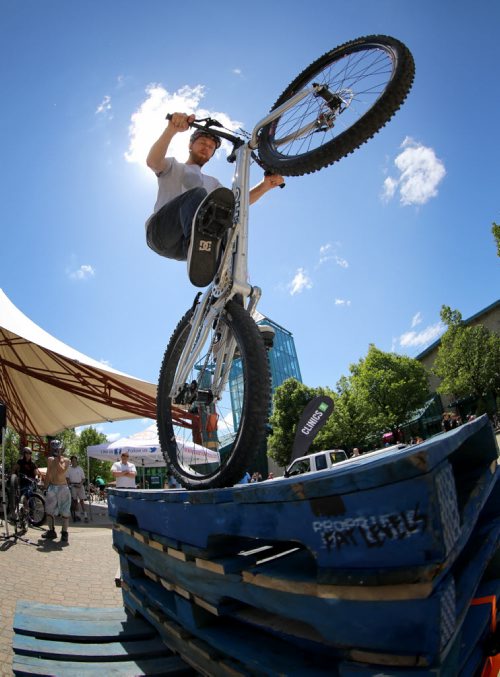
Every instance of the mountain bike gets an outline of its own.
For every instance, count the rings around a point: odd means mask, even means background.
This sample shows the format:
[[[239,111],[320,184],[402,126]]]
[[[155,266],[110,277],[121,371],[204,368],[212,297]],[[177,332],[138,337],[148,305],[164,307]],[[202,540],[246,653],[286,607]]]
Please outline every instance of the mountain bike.
[[[249,285],[247,271],[249,191],[249,176],[252,159],[268,172],[289,176],[299,176],[322,169],[354,151],[381,129],[399,108],[407,96],[414,78],[414,62],[408,47],[392,37],[376,35],[352,40],[326,53],[301,72],[282,93],[266,116],[256,124],[252,132],[225,130],[218,121],[209,118],[193,121],[192,128],[206,129],[233,145],[228,161],[236,163],[232,187],[236,199],[233,224],[222,247],[216,275],[204,293],[200,292],[174,331],[164,355],[160,371],[157,398],[157,422],[160,445],[171,472],[184,487],[194,489],[230,486],[238,482],[252,465],[253,458],[265,445],[271,401],[270,373],[264,337],[255,320],[256,307],[261,295],[260,287]]]
[[[43,525],[46,517],[45,504],[45,498],[38,489],[37,481],[24,475],[22,476],[26,481],[26,485],[21,490],[18,475],[12,475],[9,481],[8,488],[8,515],[11,521],[16,521],[22,525],[28,524],[37,527]]]

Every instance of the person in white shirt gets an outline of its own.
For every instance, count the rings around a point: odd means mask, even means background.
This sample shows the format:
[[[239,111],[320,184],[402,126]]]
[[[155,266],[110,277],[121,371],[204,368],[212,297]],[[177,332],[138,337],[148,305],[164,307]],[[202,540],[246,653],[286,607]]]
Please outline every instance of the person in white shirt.
[[[70,488],[72,501],[71,504],[71,510],[73,521],[81,521],[81,519],[77,514],[78,502],[80,502],[81,512],[83,515],[85,522],[88,522],[88,516],[84,501],[85,497],[85,490],[84,486],[85,474],[83,469],[78,463],[77,456],[74,455],[70,457],[71,464],[66,473],[66,479]]]
[[[121,460],[116,462],[112,466],[111,471],[116,480],[116,488],[136,488],[136,475],[137,473],[135,465],[129,461],[129,455],[126,451],[121,454]]]

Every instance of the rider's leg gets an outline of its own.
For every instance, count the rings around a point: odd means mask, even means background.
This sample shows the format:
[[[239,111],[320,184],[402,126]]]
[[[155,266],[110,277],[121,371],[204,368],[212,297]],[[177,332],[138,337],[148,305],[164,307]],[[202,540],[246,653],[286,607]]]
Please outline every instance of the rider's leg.
[[[202,186],[187,191],[169,202],[149,219],[146,236],[148,246],[160,255],[178,260],[186,260],[192,226],[193,218],[199,205],[207,195],[207,191]]]

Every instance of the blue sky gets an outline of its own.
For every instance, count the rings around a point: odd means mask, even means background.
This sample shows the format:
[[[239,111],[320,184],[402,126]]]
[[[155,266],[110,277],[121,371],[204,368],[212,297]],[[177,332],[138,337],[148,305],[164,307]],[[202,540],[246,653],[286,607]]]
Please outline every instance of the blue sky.
[[[2,0],[0,38],[2,110],[1,147],[2,256],[0,285],[13,303],[48,332],[77,349],[126,373],[155,383],[168,337],[197,292],[187,280],[185,265],[156,256],[145,244],[144,225],[156,199],[156,179],[142,159],[162,128],[165,113],[181,109],[217,113],[250,131],[294,77],[315,59],[338,44],[362,35],[382,33],[396,36],[408,45],[416,61],[416,80],[407,102],[385,129],[349,158],[311,176],[288,178],[286,189],[273,191],[252,207],[250,226],[250,280],[264,290],[259,310],[293,332],[305,384],[332,386],[374,345],[414,357],[440,335],[439,310],[445,303],[468,317],[498,299],[500,275],[490,223],[500,220],[498,153],[499,149],[500,72],[497,46],[500,6],[495,0],[410,0],[320,0],[309,6],[302,2],[237,4],[223,0],[211,6],[196,0],[176,6],[166,0],[89,0],[80,3],[60,0]],[[205,170],[230,186],[232,169],[221,150]],[[115,438],[145,428],[144,420],[105,425],[100,429]],[[252,168],[252,183],[261,179],[258,168]],[[188,141],[174,149],[183,158]]]

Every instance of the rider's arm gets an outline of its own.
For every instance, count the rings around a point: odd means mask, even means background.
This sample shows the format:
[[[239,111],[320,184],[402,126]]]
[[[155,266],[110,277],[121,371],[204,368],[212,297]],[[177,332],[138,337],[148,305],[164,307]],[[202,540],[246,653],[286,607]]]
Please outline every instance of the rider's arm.
[[[273,174],[264,176],[263,180],[249,191],[249,203],[252,204],[254,203],[270,190],[279,186],[283,184],[284,180],[282,176],[277,174]]]
[[[183,113],[174,113],[169,121],[168,125],[158,139],[152,146],[149,152],[146,160],[147,166],[153,170],[156,174],[160,174],[165,169],[166,163],[166,154],[172,138],[179,132],[186,131],[189,127],[190,122],[194,121],[195,115],[189,116]]]

